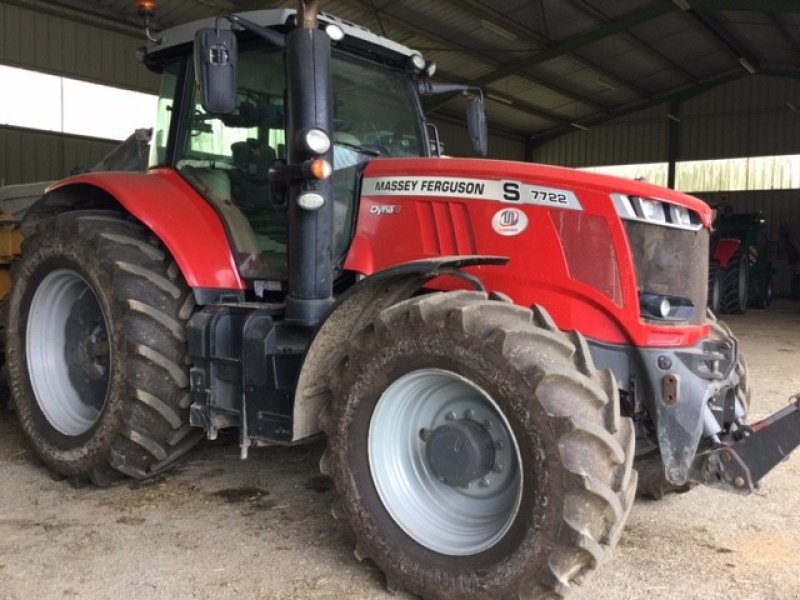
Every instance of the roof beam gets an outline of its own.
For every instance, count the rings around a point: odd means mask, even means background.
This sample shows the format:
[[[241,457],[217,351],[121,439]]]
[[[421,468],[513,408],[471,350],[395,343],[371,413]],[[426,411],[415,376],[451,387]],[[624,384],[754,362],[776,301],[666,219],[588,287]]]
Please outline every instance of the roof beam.
[[[710,33],[731,56],[736,61],[743,65],[741,66],[752,74],[752,68],[756,68],[760,61],[756,52],[740,39],[731,32],[715,17],[709,13],[692,11],[691,15],[700,26]],[[746,67],[744,60],[752,67],[750,68]]]
[[[537,65],[572,52],[577,49],[585,46],[644,22],[655,19],[678,8],[670,2],[659,1],[640,10],[635,11],[602,26],[581,34],[576,35],[560,42],[548,49],[525,58],[505,65],[494,72],[479,78],[471,82],[475,85],[484,85],[517,73],[521,69]]]
[[[693,83],[697,83],[698,79],[679,64],[675,62],[668,57],[645,42],[636,35],[629,31],[626,31],[621,33],[642,51],[651,55],[664,65],[677,72],[686,80]],[[606,23],[614,21],[596,7],[588,3],[587,0],[567,0],[577,9],[588,15],[601,20]]]
[[[562,116],[533,104],[523,101],[516,97],[493,90],[487,93],[492,96],[487,98],[490,101],[494,100],[508,107],[557,124],[565,124],[569,122]],[[426,103],[426,112],[431,112],[436,111],[438,115],[442,103],[438,102],[431,96],[431,101]],[[439,71],[445,79],[456,80],[455,76],[447,73]],[[515,130],[516,134],[522,136],[526,135],[524,131],[519,130]],[[454,96],[448,96],[449,99]]]
[[[552,41],[521,25],[516,21],[484,6],[475,0],[449,0],[450,3],[480,19],[487,19],[497,22],[504,28],[524,39],[531,38],[541,45],[543,51],[556,45]],[[575,60],[598,74],[602,78],[618,86],[627,88],[641,96],[645,97],[649,95],[640,88],[602,67],[574,53],[569,53]]]
[[[256,10],[276,8],[285,3],[283,0],[233,0],[238,6],[237,12],[243,12]]]
[[[518,74],[521,78],[534,84],[551,90],[564,97],[591,107],[596,110],[605,110],[607,107],[598,103],[575,91],[569,90],[551,82],[546,81],[528,74]],[[384,11],[380,11],[380,15],[384,22],[391,23],[412,35],[424,36],[433,42],[441,43],[441,36],[436,33],[420,27],[418,25]],[[349,1],[372,11],[378,11],[369,0],[349,0]],[[457,42],[448,41],[449,45],[460,51],[469,51],[475,54],[475,50]],[[480,58],[489,64],[495,66],[502,65],[496,59],[479,52]],[[552,116],[547,116],[540,107],[538,116],[551,120],[554,113],[548,113]],[[520,107],[524,105],[535,108],[533,104],[527,104],[522,101],[514,100]],[[491,90],[493,95],[501,95],[501,93]],[[562,117],[557,119],[563,121]],[[434,109],[439,107],[434,105]]]
[[[720,75],[702,81],[697,85],[690,86],[676,92],[666,93],[647,101],[638,101],[621,107],[603,115],[599,115],[582,120],[582,124],[589,126],[598,126],[612,120],[662,104],[673,102],[684,102],[692,98],[724,84],[749,77],[748,73],[737,68]],[[789,66],[776,66],[774,67],[765,67],[759,70],[759,75],[766,76],[781,77],[800,80],[800,68]],[[540,144],[575,131],[572,126],[561,126],[535,136],[534,144]]]
[[[796,55],[800,56],[800,47],[793,37],[784,23],[773,13],[767,13],[767,17],[771,24],[792,49]]]
[[[144,38],[144,28],[141,19],[134,15],[100,7],[85,1],[57,0],[46,1],[42,0],[5,0],[5,3],[85,24],[103,27],[125,35]],[[154,28],[158,28],[157,23],[153,23]]]
[[[720,85],[748,77],[747,73],[739,69],[735,69],[721,75],[707,79],[677,92],[663,94],[648,100],[633,102],[605,114],[592,117],[582,120],[581,124],[587,127],[593,127],[624,116],[663,104],[673,102],[682,102]],[[570,126],[561,126],[534,137],[534,144],[538,145],[576,130]]]
[[[795,0],[760,0],[756,1],[752,0],[687,0],[692,10],[712,10],[735,11],[751,11],[762,12],[766,11],[779,12],[800,12],[800,4]]]

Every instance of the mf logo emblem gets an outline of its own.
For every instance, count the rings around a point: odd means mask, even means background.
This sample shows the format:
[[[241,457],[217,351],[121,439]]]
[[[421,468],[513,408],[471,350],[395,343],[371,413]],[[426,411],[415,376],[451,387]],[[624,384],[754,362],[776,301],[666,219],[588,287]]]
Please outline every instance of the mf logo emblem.
[[[515,236],[520,234],[527,229],[529,221],[527,214],[523,210],[516,208],[507,208],[496,212],[492,220],[492,226],[496,233],[502,236]]]
[[[517,225],[520,221],[520,217],[515,210],[503,210],[500,215],[500,223],[502,226],[509,227]]]

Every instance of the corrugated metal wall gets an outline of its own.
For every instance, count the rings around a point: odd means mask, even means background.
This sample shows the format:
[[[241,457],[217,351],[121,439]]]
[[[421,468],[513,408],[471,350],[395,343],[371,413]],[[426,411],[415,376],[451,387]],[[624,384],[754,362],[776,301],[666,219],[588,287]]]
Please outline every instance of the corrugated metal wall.
[[[440,137],[445,146],[445,153],[450,156],[471,157],[475,156],[467,131],[465,123],[456,123],[438,120],[436,124],[439,130]],[[525,142],[520,138],[513,138],[490,132],[488,148],[488,158],[523,161],[525,157]]]
[[[800,91],[800,80],[783,77],[752,76],[721,86],[688,101],[681,108],[681,132],[679,150],[681,160],[692,160],[788,154],[800,154]],[[795,107],[794,112],[787,103]]]
[[[800,113],[791,109],[788,103],[800,110],[800,81],[795,78],[755,75],[725,84],[685,101],[680,108],[679,160],[692,160],[800,153]],[[575,167],[667,161],[667,105],[663,104],[588,130],[571,133],[534,147],[532,157],[534,161]]]
[[[136,49],[144,45],[143,34],[125,33],[117,28],[77,21],[5,3],[0,3],[0,63],[8,65],[27,68],[147,92],[156,92],[158,88],[158,77],[145,69],[136,58]]]
[[[578,167],[620,164],[636,164],[667,161],[667,133],[668,123],[666,106],[662,105],[648,109],[598,127],[594,127],[586,131],[576,131],[539,145],[534,141],[532,161],[542,163]]]
[[[142,35],[113,26],[107,26],[77,17],[73,19],[60,17],[45,10],[39,11],[7,3],[0,3],[0,64],[46,72],[149,93],[157,92],[159,79],[138,61],[135,50],[144,44]],[[62,178],[76,166],[92,166],[119,143],[109,141],[0,125],[0,183],[7,184],[25,183]]]
[[[67,175],[74,167],[89,167],[97,163],[116,146],[118,142],[16,128],[0,126],[0,185],[7,185],[59,179]]]

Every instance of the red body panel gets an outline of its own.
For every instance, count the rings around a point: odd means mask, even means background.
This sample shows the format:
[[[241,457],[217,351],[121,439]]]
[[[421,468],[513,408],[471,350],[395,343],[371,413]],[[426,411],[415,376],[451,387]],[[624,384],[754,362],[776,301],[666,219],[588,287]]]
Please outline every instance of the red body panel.
[[[694,345],[708,335],[708,326],[656,326],[640,320],[634,262],[623,225],[609,196],[614,192],[664,200],[697,211],[705,227],[711,226],[711,211],[704,202],[681,193],[639,182],[548,166],[500,161],[464,159],[390,159],[373,161],[366,167],[356,235],[344,267],[367,275],[409,260],[456,254],[480,254],[510,257],[508,266],[484,266],[467,269],[481,278],[489,291],[502,291],[522,306],[545,305],[561,329],[579,331],[586,336],[606,343],[669,347]],[[583,210],[565,210],[558,205],[524,204],[495,199],[469,197],[469,193],[419,193],[410,187],[370,193],[369,187],[380,177],[439,178],[453,177],[494,182],[511,181],[574,192]],[[594,262],[600,253],[608,264],[620,264],[611,295],[590,284]],[[580,248],[581,235],[571,236],[579,241],[570,263],[558,233],[565,228],[587,227],[586,248]],[[498,217],[512,205],[518,218],[529,222],[524,230],[501,236]],[[590,227],[606,233],[606,246],[592,245]],[[438,280],[438,289],[463,288],[463,281]],[[577,280],[575,256],[581,256],[578,267],[584,272]],[[499,182],[493,189],[503,189]]]
[[[711,258],[719,262],[720,266],[723,268],[727,268],[730,261],[742,244],[741,240],[735,239],[719,239],[714,246]]]
[[[87,184],[104,190],[116,199],[134,216],[151,229],[170,251],[190,287],[245,290],[245,285],[239,277],[228,240],[220,218],[210,205],[172,169],[162,168],[143,173],[116,172],[112,173],[89,173],[68,178],[50,187],[48,192],[69,187],[75,184]]]

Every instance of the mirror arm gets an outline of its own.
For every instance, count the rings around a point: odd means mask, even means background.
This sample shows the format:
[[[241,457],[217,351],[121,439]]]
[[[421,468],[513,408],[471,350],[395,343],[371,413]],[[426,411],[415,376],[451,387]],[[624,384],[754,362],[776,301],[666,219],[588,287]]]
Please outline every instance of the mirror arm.
[[[228,20],[229,22],[255,34],[270,43],[281,48],[285,48],[286,43],[285,35],[276,31],[261,26],[253,22],[234,14],[227,14],[220,17]]]
[[[460,93],[465,94],[470,92],[479,95],[483,100],[483,92],[481,88],[476,87],[465,84],[432,82],[428,80],[422,80],[417,82],[420,95],[424,96],[451,93]]]

